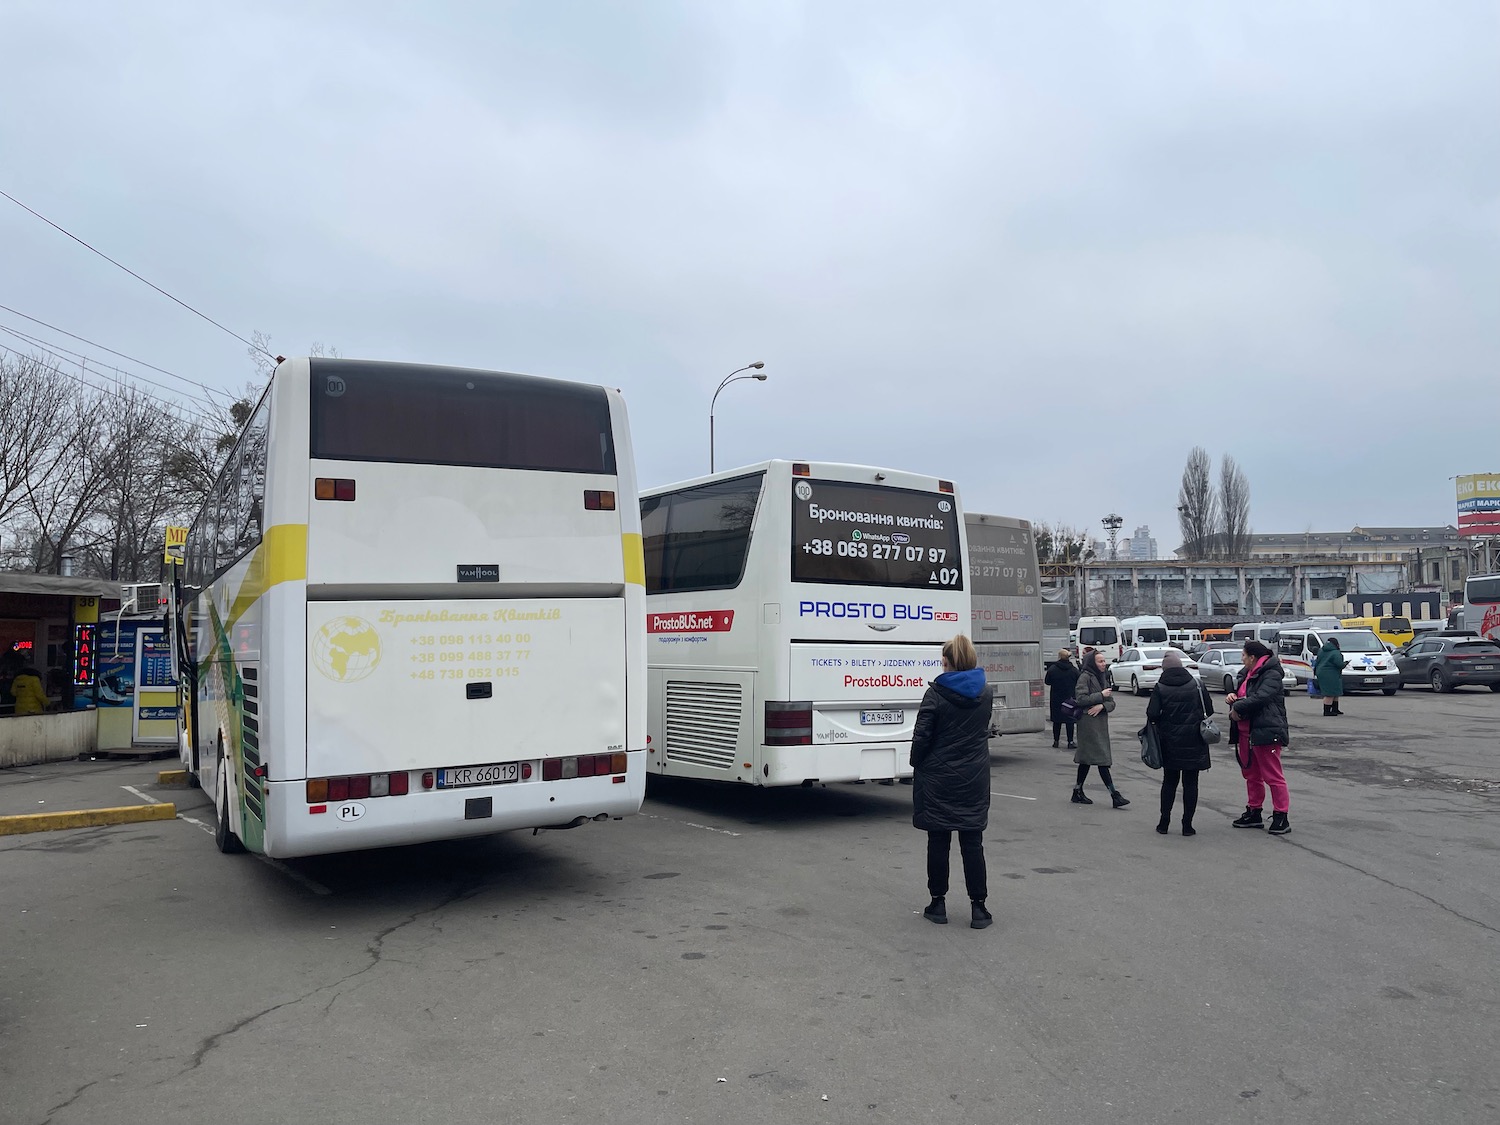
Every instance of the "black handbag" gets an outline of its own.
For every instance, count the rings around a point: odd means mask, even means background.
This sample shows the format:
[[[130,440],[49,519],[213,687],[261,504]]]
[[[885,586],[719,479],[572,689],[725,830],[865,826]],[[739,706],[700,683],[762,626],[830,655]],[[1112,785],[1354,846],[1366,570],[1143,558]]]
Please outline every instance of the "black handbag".
[[[1158,733],[1154,725],[1148,721],[1145,726],[1138,731],[1138,736],[1141,748],[1141,761],[1150,769],[1157,770],[1162,768],[1161,750]]]

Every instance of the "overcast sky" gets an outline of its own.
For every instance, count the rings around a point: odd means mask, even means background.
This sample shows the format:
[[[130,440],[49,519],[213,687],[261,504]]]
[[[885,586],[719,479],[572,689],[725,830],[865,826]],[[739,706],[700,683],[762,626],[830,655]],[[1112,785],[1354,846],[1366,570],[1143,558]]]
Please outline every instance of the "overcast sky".
[[[1175,548],[1177,479],[1193,444],[1238,458],[1250,480],[1255,531],[1455,522],[1453,474],[1497,471],[1500,326],[1500,6],[1492,2],[1178,4],[793,2],[599,3],[66,3],[9,0],[0,7],[0,187],[243,335],[260,329],[288,356],[320,340],[348,356],[490,367],[616,385],[626,392],[643,486],[706,472],[708,398],[729,370],[762,359],[770,380],[733,386],[719,399],[718,465],[777,457],[851,461],[934,473],[957,480],[967,508],[1088,527],[1113,510]],[[212,386],[240,389],[253,372],[242,346],[0,198],[0,303]]]

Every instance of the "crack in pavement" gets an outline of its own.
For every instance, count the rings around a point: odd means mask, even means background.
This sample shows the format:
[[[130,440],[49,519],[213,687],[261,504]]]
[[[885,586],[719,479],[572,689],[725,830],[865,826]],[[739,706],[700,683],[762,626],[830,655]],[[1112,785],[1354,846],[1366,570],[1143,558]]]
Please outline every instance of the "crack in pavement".
[[[424,917],[441,911],[478,893],[483,888],[482,883],[460,886],[432,907],[415,912],[375,934],[366,945],[365,952],[371,957],[368,964],[330,983],[321,985],[299,996],[278,1003],[244,1017],[227,1027],[203,1039],[186,1066],[175,1073],[152,1084],[155,1088],[184,1076],[199,1068],[205,1060],[225,1039],[277,1011],[299,1004],[325,992],[334,991],[334,995],[325,1009],[325,1015],[339,995],[338,989],[369,972],[384,962],[383,944],[391,935]]]
[[[1282,842],[1299,848],[1313,855],[1371,878],[1393,889],[1409,893],[1452,915],[1457,918],[1475,925],[1491,933],[1500,934],[1500,928],[1461,912],[1422,892],[1375,873],[1346,860],[1340,859],[1301,842],[1282,836]]]
[[[70,1096],[47,1111],[47,1115],[39,1125],[49,1125],[55,1115],[73,1104],[88,1090],[105,1079],[94,1079],[76,1088]],[[123,1077],[121,1073],[108,1076],[110,1081]]]

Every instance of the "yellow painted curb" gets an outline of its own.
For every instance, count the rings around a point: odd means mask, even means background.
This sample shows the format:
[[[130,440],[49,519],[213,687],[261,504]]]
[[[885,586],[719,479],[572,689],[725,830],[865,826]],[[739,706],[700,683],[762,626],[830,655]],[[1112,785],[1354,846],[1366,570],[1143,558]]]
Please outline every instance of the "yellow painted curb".
[[[176,815],[175,805],[170,803],[7,816],[0,816],[0,836],[13,835],[37,832],[174,819]]]
[[[187,786],[187,770],[165,770],[158,773],[158,784],[169,786]]]

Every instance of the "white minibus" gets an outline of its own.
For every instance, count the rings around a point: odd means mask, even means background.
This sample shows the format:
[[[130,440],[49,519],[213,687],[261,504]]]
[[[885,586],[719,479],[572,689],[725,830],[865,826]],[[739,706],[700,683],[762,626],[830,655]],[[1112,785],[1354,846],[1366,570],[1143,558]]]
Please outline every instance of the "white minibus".
[[[1077,653],[1080,657],[1084,648],[1091,648],[1104,653],[1107,662],[1112,663],[1118,661],[1124,653],[1120,637],[1120,621],[1112,616],[1089,616],[1080,618],[1076,630],[1076,639]]]
[[[642,492],[641,509],[645,561],[648,656],[648,770],[670,776],[768,786],[910,778],[910,740],[918,706],[929,682],[941,672],[940,645],[970,627],[971,605],[966,579],[966,537],[960,501],[951,482],[911,472],[841,464],[776,460]]]
[[[1129,617],[1120,621],[1121,644],[1124,648],[1147,646],[1164,646],[1169,644],[1171,636],[1165,619],[1159,616],[1146,615]]]
[[[172,590],[173,641],[180,673],[178,718],[181,761],[215,802],[218,847],[289,857],[472,836],[515,828],[569,827],[637,812],[643,799],[646,760],[644,587],[633,457],[624,403],[614,390],[513,374],[409,364],[306,358],[281,361],[190,530]]]

